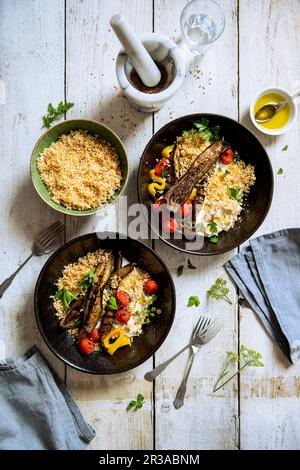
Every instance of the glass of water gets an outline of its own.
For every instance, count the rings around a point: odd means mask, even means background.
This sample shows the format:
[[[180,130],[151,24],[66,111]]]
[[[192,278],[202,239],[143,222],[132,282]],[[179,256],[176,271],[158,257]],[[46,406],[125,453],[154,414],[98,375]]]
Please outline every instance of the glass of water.
[[[220,36],[223,32],[225,27],[225,16],[220,6],[213,0],[192,0],[183,10],[181,15],[180,22],[183,41],[194,55],[203,56],[210,47]]]

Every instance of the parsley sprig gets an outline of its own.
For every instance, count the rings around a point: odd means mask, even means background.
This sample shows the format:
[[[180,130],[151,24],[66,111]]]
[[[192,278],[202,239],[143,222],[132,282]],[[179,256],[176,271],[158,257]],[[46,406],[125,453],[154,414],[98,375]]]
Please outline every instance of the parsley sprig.
[[[233,188],[227,187],[228,194],[229,194],[231,198],[239,202],[241,202],[242,198],[242,195],[239,188]]]
[[[218,378],[213,388],[213,392],[215,392],[222,388],[230,381],[236,376],[241,373],[243,369],[250,366],[255,367],[261,367],[265,364],[261,361],[262,355],[258,352],[243,345],[242,344],[240,352],[240,356],[232,351],[227,351],[227,358],[224,366],[220,373]],[[240,364],[239,369],[228,377],[230,370],[234,364]]]
[[[93,280],[94,275],[94,271],[90,270],[85,276],[83,280],[79,286],[81,288],[85,290],[90,286]]]
[[[213,219],[208,225],[209,228],[211,232],[215,234],[216,233],[218,233],[218,228],[217,224]]]
[[[188,259],[187,264],[187,266],[181,265],[177,267],[177,277],[180,277],[183,273],[185,268],[186,269],[195,270],[197,269],[196,266],[193,265],[190,259]]]
[[[227,285],[227,280],[222,278],[217,278],[215,282],[210,288],[207,292],[207,296],[218,300],[224,300],[228,302],[228,303],[232,305],[232,302],[228,295],[230,291],[229,287]]]
[[[196,128],[200,131],[203,139],[212,142],[214,142],[220,138],[220,126],[216,126],[212,127],[209,126],[209,120],[205,118],[201,118],[200,120],[196,121],[193,123]]]
[[[47,114],[42,117],[43,124],[42,128],[50,128],[53,122],[60,118],[65,113],[71,108],[75,105],[71,102],[65,102],[65,103],[61,101],[61,102],[58,103],[57,108],[53,108],[55,107],[50,103],[48,104],[47,109]]]
[[[144,397],[142,394],[138,393],[136,400],[131,400],[128,405],[127,408],[127,410],[131,410],[132,409],[136,410],[141,409],[143,405],[145,402]]]
[[[193,306],[198,307],[200,304],[200,300],[198,296],[190,296],[188,300],[187,307],[191,307]]]
[[[62,301],[64,310],[67,311],[69,308],[71,302],[78,299],[79,298],[70,291],[64,287],[62,289],[58,290],[54,297],[55,300],[59,300],[58,299]]]
[[[116,299],[114,296],[111,296],[108,302],[107,306],[108,310],[112,310],[114,311],[118,310],[118,307]]]

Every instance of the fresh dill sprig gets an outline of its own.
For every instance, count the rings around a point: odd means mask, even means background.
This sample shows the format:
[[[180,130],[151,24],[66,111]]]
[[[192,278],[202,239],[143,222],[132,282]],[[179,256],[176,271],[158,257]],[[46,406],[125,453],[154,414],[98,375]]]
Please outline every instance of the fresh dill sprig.
[[[71,102],[65,102],[65,103],[61,101],[61,102],[58,103],[57,108],[53,108],[55,107],[50,103],[48,104],[47,109],[47,114],[42,117],[43,124],[42,128],[50,128],[53,122],[60,118],[65,113],[71,108],[75,105]]]
[[[228,302],[228,303],[232,305],[232,302],[228,295],[230,291],[229,287],[227,285],[227,280],[222,278],[217,278],[215,282],[210,288],[207,292],[207,296],[218,300],[224,300]]]

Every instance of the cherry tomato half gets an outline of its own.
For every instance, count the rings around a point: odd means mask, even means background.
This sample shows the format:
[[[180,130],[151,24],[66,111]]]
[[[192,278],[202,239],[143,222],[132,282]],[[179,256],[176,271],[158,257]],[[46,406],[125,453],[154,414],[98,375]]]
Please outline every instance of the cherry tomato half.
[[[100,335],[99,330],[98,328],[94,328],[88,335],[88,339],[89,339],[93,342],[98,342],[100,339]]]
[[[188,199],[181,207],[181,212],[182,218],[187,218],[192,214],[193,206],[192,202]]]
[[[152,295],[157,291],[158,287],[158,285],[154,280],[150,279],[148,280],[147,280],[144,286],[144,290],[148,295]]]
[[[129,320],[131,316],[130,312],[128,310],[122,309],[118,309],[116,313],[116,320],[121,323],[126,324]]]
[[[79,339],[78,346],[81,353],[88,355],[94,351],[94,345],[92,341],[88,338],[87,337],[83,337]]]
[[[122,290],[118,290],[116,294],[116,299],[119,306],[123,307],[127,307],[129,304],[131,300],[129,295],[126,291]]]
[[[221,163],[224,164],[228,165],[229,164],[233,161],[233,153],[232,149],[228,148],[226,151],[221,154],[220,159]]]
[[[163,169],[165,169],[169,167],[169,160],[165,158],[164,158],[155,166],[154,170],[154,174],[159,177],[162,177]]]
[[[162,227],[165,232],[168,233],[172,234],[176,232],[177,231],[179,226],[178,221],[174,218],[167,218],[162,220]]]

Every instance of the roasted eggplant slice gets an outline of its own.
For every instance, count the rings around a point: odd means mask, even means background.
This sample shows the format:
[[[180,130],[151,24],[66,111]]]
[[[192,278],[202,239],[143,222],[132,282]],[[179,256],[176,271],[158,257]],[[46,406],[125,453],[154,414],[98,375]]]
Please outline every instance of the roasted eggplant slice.
[[[223,145],[222,141],[218,140],[207,148],[207,149],[196,158],[191,166],[181,179],[174,184],[166,193],[164,196],[167,202],[169,209],[174,211],[177,207],[182,205],[186,202],[194,187],[205,175],[210,168],[216,161],[222,151]]]
[[[113,270],[114,264],[114,258],[113,254],[110,249],[107,253],[107,259],[105,265],[104,263],[104,268],[100,276],[98,276],[96,282],[97,282],[96,287],[93,294],[92,302],[90,302],[90,306],[88,314],[88,317],[86,322],[85,327],[88,332],[92,331],[96,326],[99,320],[101,314],[102,296],[102,292],[104,287],[108,281],[110,277]]]
[[[66,315],[60,322],[60,326],[64,329],[70,329],[76,327],[76,324],[79,320],[81,315],[81,311],[83,307],[84,299],[85,298],[81,298],[72,302],[71,301],[70,307],[66,314]]]
[[[122,266],[123,259],[122,255],[121,250],[118,250],[117,255],[115,257],[115,271],[118,271]]]

